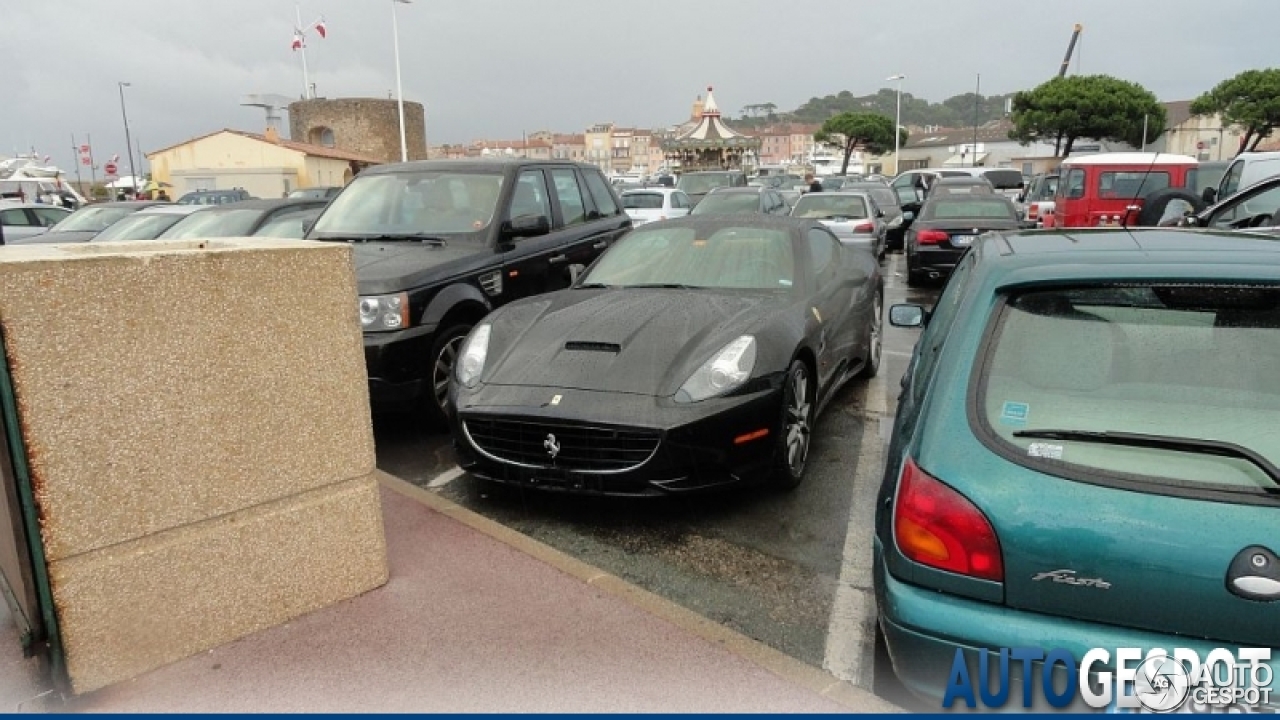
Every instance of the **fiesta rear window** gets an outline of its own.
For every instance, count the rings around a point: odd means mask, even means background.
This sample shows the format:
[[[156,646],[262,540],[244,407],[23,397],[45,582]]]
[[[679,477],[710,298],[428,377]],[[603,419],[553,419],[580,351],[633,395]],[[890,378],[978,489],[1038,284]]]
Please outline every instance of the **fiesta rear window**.
[[[1029,292],[1011,296],[996,315],[970,398],[970,415],[986,444],[1012,461],[1050,473],[1159,494],[1209,494],[1228,499],[1270,497],[1280,483],[1259,463],[1206,451],[1204,443],[1234,443],[1274,466],[1280,465],[1280,355],[1280,285],[1131,285]],[[1104,443],[1078,434],[1116,433],[1160,438],[1164,448]]]

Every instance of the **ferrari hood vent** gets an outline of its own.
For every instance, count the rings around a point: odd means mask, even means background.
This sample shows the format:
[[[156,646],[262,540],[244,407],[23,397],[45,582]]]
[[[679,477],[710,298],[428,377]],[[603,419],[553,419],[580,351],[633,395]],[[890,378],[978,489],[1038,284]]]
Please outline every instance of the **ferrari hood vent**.
[[[565,350],[575,351],[621,353],[621,345],[613,343],[601,342],[577,341],[569,341],[565,343]]]

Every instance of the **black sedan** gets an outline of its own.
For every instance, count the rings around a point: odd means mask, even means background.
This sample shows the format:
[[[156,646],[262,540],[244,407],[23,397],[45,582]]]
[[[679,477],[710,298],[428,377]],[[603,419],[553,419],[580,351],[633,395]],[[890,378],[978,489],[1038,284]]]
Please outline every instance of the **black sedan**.
[[[768,215],[787,215],[790,211],[790,207],[779,192],[773,188],[748,186],[750,187],[717,188],[709,192],[690,212],[691,216],[754,213]]]
[[[706,489],[746,481],[769,481],[787,489],[799,485],[805,472],[811,429],[822,407],[848,378],[875,376],[880,366],[883,277],[871,254],[845,248],[831,232],[814,220],[746,215],[680,219],[647,224],[618,240],[570,289],[513,302],[489,315],[464,340],[450,389],[454,443],[460,466],[481,479],[520,486],[606,495],[656,495]]]
[[[964,253],[979,235],[989,231],[1018,229],[1020,224],[1015,206],[1006,198],[997,194],[981,195],[965,195],[931,194],[906,234],[905,247],[909,285],[918,286],[929,280],[943,279],[949,275]]]
[[[180,221],[160,235],[157,239],[197,239],[223,237],[245,237],[257,235],[263,228],[287,221],[288,218],[323,208],[328,201],[321,199],[254,199],[237,202],[211,206]],[[301,229],[301,219],[297,228]]]

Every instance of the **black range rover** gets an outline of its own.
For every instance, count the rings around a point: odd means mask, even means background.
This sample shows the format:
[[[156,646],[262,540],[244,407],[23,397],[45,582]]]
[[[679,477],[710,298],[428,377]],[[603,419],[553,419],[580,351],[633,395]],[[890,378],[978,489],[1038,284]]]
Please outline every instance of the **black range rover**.
[[[442,421],[448,413],[448,388],[458,347],[471,328],[493,309],[512,300],[568,287],[576,276],[632,225],[614,192],[597,167],[577,163],[520,159],[415,162],[378,166],[363,171],[332,200],[307,233],[308,240],[352,242],[371,398],[374,410],[423,409]]]

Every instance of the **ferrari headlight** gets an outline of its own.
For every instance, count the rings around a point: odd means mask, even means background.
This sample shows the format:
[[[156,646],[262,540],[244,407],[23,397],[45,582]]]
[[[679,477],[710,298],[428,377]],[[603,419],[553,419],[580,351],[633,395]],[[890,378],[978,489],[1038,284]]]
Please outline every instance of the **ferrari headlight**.
[[[749,379],[754,368],[757,355],[757,346],[754,337],[744,335],[734,340],[716,353],[693,373],[676,394],[675,399],[679,402],[695,402],[726,393],[740,386]]]
[[[409,302],[407,293],[400,293],[392,295],[365,296],[359,297],[359,314],[362,330],[367,331],[386,331],[403,329],[410,324],[409,309]]]
[[[486,323],[476,327],[465,342],[456,365],[456,380],[468,389],[476,386],[484,369],[492,326]]]

